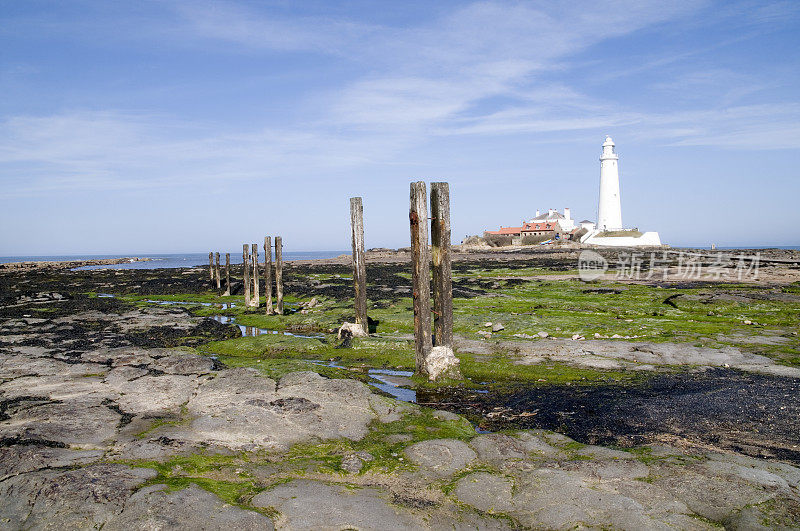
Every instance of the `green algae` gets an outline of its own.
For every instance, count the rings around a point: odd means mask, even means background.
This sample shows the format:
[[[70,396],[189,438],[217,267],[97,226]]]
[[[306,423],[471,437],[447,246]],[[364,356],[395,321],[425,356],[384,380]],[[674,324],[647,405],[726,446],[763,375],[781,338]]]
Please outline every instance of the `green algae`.
[[[504,330],[491,333],[492,342],[502,345],[490,356],[479,356],[466,352],[457,352],[466,382],[516,382],[538,384],[588,383],[626,380],[635,377],[623,371],[602,371],[550,363],[534,365],[519,364],[513,348],[501,349],[505,341],[538,341],[539,331],[554,337],[614,338],[619,341],[676,342],[715,348],[736,347],[744,351],[768,356],[778,363],[800,367],[800,301],[776,298],[773,294],[800,292],[800,284],[774,289],[748,284],[724,284],[689,286],[638,284],[607,279],[589,283],[568,279],[527,280],[522,277],[566,272],[535,266],[517,268],[479,264],[454,268],[454,280],[475,280],[481,287],[491,278],[510,278],[516,280],[496,282],[484,297],[454,298],[454,331],[458,338],[481,339],[477,332],[488,333],[485,323],[502,323]],[[367,368],[414,369],[412,300],[408,297],[379,297],[379,291],[368,287],[370,315],[377,323],[375,336],[353,340],[349,348],[337,348],[339,342],[330,334],[321,340],[293,336],[267,335],[212,342],[202,347],[204,353],[214,355],[230,366],[253,366],[276,378],[292,370],[313,370],[332,377],[354,377],[364,380]],[[210,292],[123,298],[146,305],[146,299],[182,302],[196,316],[223,314],[236,319],[237,324],[278,331],[283,330],[312,334],[337,328],[344,321],[353,321],[352,302],[317,295],[317,305],[306,313],[296,312],[285,315],[266,315],[264,308],[244,308],[241,296],[225,297]],[[347,278],[336,274],[292,271],[296,281],[347,282]],[[333,361],[349,370],[310,364],[307,360]],[[218,304],[235,303],[234,308],[202,306],[198,302]],[[294,305],[311,300],[307,297],[287,298]]]
[[[151,468],[158,474],[142,486],[165,484],[168,491],[181,490],[193,484],[216,495],[227,503],[239,506],[247,506],[251,498],[260,490],[259,485],[245,469],[257,461],[254,456],[246,454],[227,455],[208,453],[197,453],[183,456],[174,456],[165,461],[149,460],[122,460],[114,462],[140,468]]]
[[[156,471],[156,475],[143,486],[163,484],[170,490],[180,490],[193,484],[217,495],[225,502],[251,509],[249,502],[255,494],[291,480],[312,474],[327,474],[338,477],[348,474],[341,466],[344,456],[369,454],[359,474],[369,472],[387,474],[400,470],[410,470],[415,467],[405,457],[404,448],[420,441],[445,438],[468,441],[477,434],[470,423],[462,417],[452,420],[438,420],[431,409],[408,406],[408,410],[393,422],[373,421],[368,427],[368,433],[359,441],[349,439],[313,440],[296,444],[286,451],[223,453],[200,452],[186,455],[172,456],[164,460],[118,460],[113,462],[141,468],[149,468]],[[258,469],[264,466],[272,467],[272,472],[266,477],[259,477]],[[393,440],[392,435],[403,435],[405,440]]]
[[[434,411],[426,408],[416,408],[410,413],[403,415],[401,419],[392,422],[384,423],[376,420],[370,424],[368,433],[360,440],[341,439],[309,442],[295,445],[284,457],[287,462],[292,463],[295,468],[307,469],[310,464],[316,472],[335,474],[346,474],[341,463],[345,456],[366,452],[372,458],[364,461],[360,473],[372,472],[389,473],[399,470],[410,470],[415,467],[404,455],[404,448],[418,442],[433,439],[455,439],[467,441],[477,435],[473,427],[463,416],[453,420],[440,420],[435,417]],[[408,440],[397,440],[391,437],[399,435]]]

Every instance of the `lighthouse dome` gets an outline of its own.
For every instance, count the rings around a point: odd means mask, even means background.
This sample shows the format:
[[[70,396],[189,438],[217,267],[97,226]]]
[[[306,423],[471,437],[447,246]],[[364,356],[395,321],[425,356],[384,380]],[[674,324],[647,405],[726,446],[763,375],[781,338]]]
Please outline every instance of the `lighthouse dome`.
[[[614,146],[614,143],[611,137],[610,136],[606,136],[603,146],[605,146],[609,145]]]

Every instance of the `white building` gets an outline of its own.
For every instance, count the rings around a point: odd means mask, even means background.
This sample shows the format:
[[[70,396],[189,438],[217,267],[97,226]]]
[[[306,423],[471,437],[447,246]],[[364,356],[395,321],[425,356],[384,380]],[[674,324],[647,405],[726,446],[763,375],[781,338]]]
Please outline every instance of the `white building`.
[[[661,246],[660,235],[656,232],[641,232],[636,229],[625,229],[622,224],[618,156],[615,150],[615,145],[611,137],[607,136],[602,147],[600,185],[598,203],[598,222],[596,227],[580,239],[582,243],[605,246],[629,247],[642,246]],[[588,229],[589,224],[581,221],[581,226]]]
[[[537,209],[535,217],[523,223],[538,223],[555,222],[559,224],[563,232],[568,233],[572,231],[576,226],[574,221],[571,216],[570,208],[566,207],[565,206],[563,215],[555,209],[549,209],[546,213],[542,214]]]

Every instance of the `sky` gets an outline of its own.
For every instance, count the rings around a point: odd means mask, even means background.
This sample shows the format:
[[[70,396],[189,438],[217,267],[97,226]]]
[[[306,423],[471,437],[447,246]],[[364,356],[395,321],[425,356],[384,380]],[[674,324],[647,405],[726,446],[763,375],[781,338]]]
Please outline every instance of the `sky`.
[[[659,231],[663,242],[675,245],[800,245],[800,1],[544,1],[540,2],[392,1],[74,1],[0,0],[0,255],[234,251],[267,235],[282,235],[286,250],[345,250],[350,247],[349,197],[363,196],[366,247],[409,246],[409,182],[450,182],[453,242],[488,229],[519,224],[539,210],[571,208],[574,218],[596,220],[601,144],[611,134],[620,157],[623,225]]]

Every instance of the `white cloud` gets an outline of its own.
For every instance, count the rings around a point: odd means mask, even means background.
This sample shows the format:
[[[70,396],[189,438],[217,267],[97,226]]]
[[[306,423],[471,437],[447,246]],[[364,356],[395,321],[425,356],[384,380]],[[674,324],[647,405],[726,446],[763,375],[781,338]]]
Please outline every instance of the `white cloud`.
[[[354,83],[343,91],[336,118],[346,122],[351,119],[360,126],[371,124],[379,130],[388,123],[426,126],[449,119],[489,98],[519,94],[530,87],[537,74],[558,69],[565,58],[605,39],[633,32],[646,26],[685,14],[698,4],[680,3],[614,2],[569,3],[567,7],[548,4],[540,6],[518,3],[481,2],[470,5],[431,25],[400,32],[391,32],[386,39],[379,36],[370,56],[385,71]]]
[[[640,127],[651,131],[652,136],[669,138],[674,146],[709,146],[745,150],[800,149],[800,104],[766,105],[735,106],[713,111],[701,111],[677,113],[672,115],[643,116]]]
[[[315,51],[334,54],[352,52],[357,43],[380,29],[376,26],[328,17],[290,17],[273,12],[265,14],[263,10],[252,9],[228,2],[191,1],[175,3],[176,12],[182,19],[185,25],[182,29],[185,37],[193,38],[197,37],[224,41],[254,49],[269,49],[281,51]]]
[[[220,133],[218,124],[187,122],[164,116],[132,113],[81,111],[42,117],[16,117],[0,123],[0,168],[6,166],[4,195],[36,193],[53,190],[159,188],[183,185],[308,176],[323,169],[333,171],[365,164],[375,157],[385,157],[403,140],[384,136],[367,138],[313,131],[259,128],[244,132]]]

